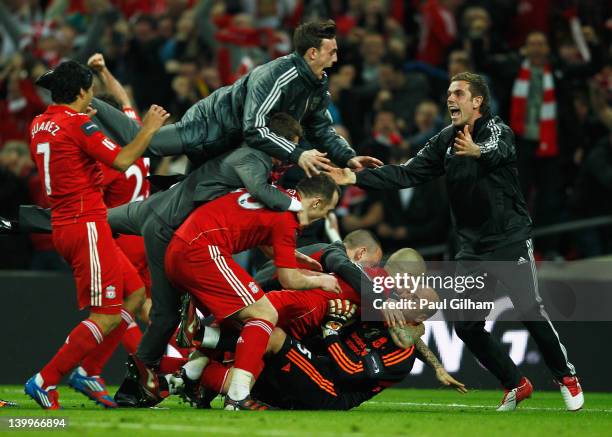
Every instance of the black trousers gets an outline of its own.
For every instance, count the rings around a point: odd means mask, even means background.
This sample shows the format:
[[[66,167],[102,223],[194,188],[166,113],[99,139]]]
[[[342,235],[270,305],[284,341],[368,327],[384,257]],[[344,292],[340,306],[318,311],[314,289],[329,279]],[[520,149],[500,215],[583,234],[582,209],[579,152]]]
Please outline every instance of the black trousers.
[[[498,280],[504,286],[510,299],[522,322],[538,346],[545,362],[554,377],[559,380],[566,376],[576,374],[573,365],[568,361],[567,352],[545,310],[538,289],[537,275],[531,239],[524,242],[515,243],[488,253],[476,255],[461,255],[458,260],[457,275],[487,273],[487,288],[486,293],[491,294]],[[505,388],[510,389],[518,387],[521,376],[520,371],[496,338],[485,330],[485,318],[489,311],[484,310],[479,314],[471,311],[455,323],[455,331],[475,357],[498,379]],[[508,261],[501,264],[494,261]]]
[[[173,287],[166,277],[164,263],[166,249],[173,235],[173,230],[159,220],[155,214],[142,202],[133,202],[108,210],[108,220],[112,231],[129,234],[140,235],[144,237],[146,255],[151,278],[151,293],[152,305],[150,315],[150,323],[143,335],[137,351],[136,356],[147,365],[151,367],[156,367],[164,354],[168,343],[180,321],[180,292]]]

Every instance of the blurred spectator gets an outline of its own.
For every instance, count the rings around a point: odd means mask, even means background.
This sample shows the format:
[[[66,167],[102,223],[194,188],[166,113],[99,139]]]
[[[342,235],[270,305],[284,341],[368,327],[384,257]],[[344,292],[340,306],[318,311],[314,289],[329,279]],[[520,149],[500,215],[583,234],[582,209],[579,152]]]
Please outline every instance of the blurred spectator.
[[[364,229],[375,230],[376,226],[380,223],[383,217],[383,205],[379,198],[382,193],[376,192],[367,192],[355,186],[350,186],[345,189],[337,207],[336,212],[342,232],[342,235],[358,229]]]
[[[612,215],[612,132],[599,142],[585,158],[579,170],[573,195],[570,204],[573,217],[578,218],[585,218],[603,215]],[[608,226],[599,228],[587,229],[576,232],[576,247],[581,257],[598,256],[612,251],[612,227]]]
[[[359,103],[360,95],[352,91],[353,85],[356,75],[356,68],[352,65],[348,64],[340,67],[337,73],[331,75],[329,82],[329,90],[331,97],[331,101],[329,107],[330,114],[334,122],[346,124],[350,131],[354,134],[361,128],[361,124],[363,117],[363,113],[359,109]]]
[[[0,145],[9,139],[27,140],[29,136],[29,124],[33,117],[45,110],[45,105],[38,94],[26,68],[24,57],[19,54],[14,54],[0,73],[0,87],[2,98],[0,102]]]
[[[0,151],[0,216],[11,219],[17,219],[19,205],[29,203],[29,199],[26,181],[26,177],[33,165],[29,157],[29,149],[26,143],[19,141],[9,141]],[[28,237],[24,235],[0,235],[0,267],[8,269],[28,268],[30,264],[30,248]]]
[[[413,129],[412,123],[416,106],[423,100],[428,97],[429,91],[429,85],[425,76],[421,73],[415,72],[405,73],[400,61],[394,58],[388,57],[381,63],[379,77],[380,89],[375,98],[373,108],[376,112],[384,109],[392,111],[396,116],[399,129],[403,132]]]
[[[154,103],[168,108],[172,97],[170,83],[170,78],[166,72],[164,64],[160,56],[160,52],[164,43],[163,39],[158,35],[157,22],[152,16],[142,15],[137,18],[133,26],[133,37],[129,43],[129,55],[127,62],[129,78],[128,82],[131,86],[139,109],[147,108]]]
[[[396,117],[394,113],[388,110],[381,110],[375,115],[370,138],[356,147],[360,154],[364,154],[375,157],[388,164],[391,151],[395,148],[406,148],[407,146],[400,132],[396,121]]]
[[[373,34],[366,34],[362,40],[360,50],[362,62],[358,69],[358,83],[366,87],[377,88],[379,81],[379,74],[381,62],[385,54],[385,42],[381,34],[371,33]]]
[[[552,58],[547,36],[540,32],[533,32],[528,35],[524,51],[524,60],[513,53],[505,55],[494,55],[484,52],[474,52],[474,59],[480,70],[487,72],[495,82],[500,101],[507,102],[510,114],[509,121],[516,136],[519,174],[524,195],[531,207],[536,226],[553,223],[560,219],[563,198],[562,187],[563,182],[559,175],[562,150],[573,152],[574,144],[562,143],[569,138],[576,122],[576,118],[569,95],[576,79],[584,80],[593,74],[600,65],[600,51],[593,31],[585,28],[585,36],[591,45],[592,61],[573,64]],[[551,239],[544,249],[553,251],[557,249],[555,242]],[[564,111],[559,114],[558,107],[564,107]]]
[[[427,0],[421,5],[420,16],[420,22],[421,28],[417,59],[435,66],[440,66],[444,61],[448,49],[453,43],[457,37],[457,25],[455,19],[455,13],[464,0]]]
[[[438,105],[432,100],[423,100],[417,107],[415,114],[415,119],[414,123],[416,129],[412,135],[408,137],[408,142],[414,154],[418,152],[435,133],[439,131],[442,127],[443,122]]]
[[[380,197],[383,207],[383,216],[374,230],[380,239],[385,253],[392,252],[404,247],[420,247],[443,243],[447,241],[450,230],[450,220],[446,195],[442,181],[438,179],[416,187],[397,190],[385,190]],[[402,164],[415,155],[409,147],[399,147],[392,149],[389,164]]]

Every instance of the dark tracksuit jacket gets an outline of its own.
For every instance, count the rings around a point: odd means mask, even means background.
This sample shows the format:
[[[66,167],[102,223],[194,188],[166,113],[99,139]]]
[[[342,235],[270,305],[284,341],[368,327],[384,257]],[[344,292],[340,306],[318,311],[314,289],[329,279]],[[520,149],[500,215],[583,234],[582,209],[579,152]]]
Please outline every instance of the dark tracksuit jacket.
[[[422,184],[445,174],[447,190],[451,209],[451,217],[459,239],[460,249],[457,258],[464,256],[489,252],[504,246],[527,240],[531,237],[531,221],[524,198],[521,193],[516,166],[516,153],[513,131],[498,117],[483,116],[476,121],[472,137],[474,142],[480,146],[481,158],[456,156],[453,147],[456,131],[452,125],[448,126],[432,138],[417,155],[402,165],[387,165],[377,169],[366,169],[356,174],[356,185],[366,189],[400,189]]]
[[[345,167],[348,160],[355,156],[355,152],[342,136],[336,134],[327,108],[331,98],[328,88],[328,79],[326,75],[318,79],[302,57],[295,53],[273,60],[256,68],[231,85],[220,88],[192,106],[178,122],[162,127],[152,140],[147,153],[154,156],[186,154],[194,164],[199,165],[206,159],[237,147],[244,142],[248,146],[264,152],[283,161],[298,162],[299,157],[304,150],[315,148],[328,153],[328,157],[337,165]],[[109,105],[94,98],[93,106],[98,110],[96,117],[127,145],[139,131],[139,126]],[[267,128],[269,117],[277,112],[285,112],[300,122],[304,130],[304,137],[299,145],[274,134]]]

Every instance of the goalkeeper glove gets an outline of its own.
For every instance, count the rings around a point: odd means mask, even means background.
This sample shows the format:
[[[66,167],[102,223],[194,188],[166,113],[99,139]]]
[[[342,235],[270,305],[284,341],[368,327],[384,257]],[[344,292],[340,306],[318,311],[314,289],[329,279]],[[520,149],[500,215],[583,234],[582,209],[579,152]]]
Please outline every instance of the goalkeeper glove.
[[[334,335],[352,318],[356,311],[357,305],[348,300],[336,299],[332,299],[328,301],[328,311],[323,326],[323,336],[324,338],[330,335]]]

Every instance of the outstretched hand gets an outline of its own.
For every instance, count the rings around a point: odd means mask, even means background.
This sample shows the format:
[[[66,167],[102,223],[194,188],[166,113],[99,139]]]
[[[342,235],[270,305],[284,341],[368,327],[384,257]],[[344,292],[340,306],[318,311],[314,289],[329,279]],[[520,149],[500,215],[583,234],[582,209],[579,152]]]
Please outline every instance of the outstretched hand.
[[[368,167],[377,168],[383,165],[383,162],[376,158],[368,156],[355,156],[348,161],[347,164],[348,167],[356,170]]]
[[[436,377],[443,385],[455,388],[458,392],[464,394],[468,392],[468,390],[465,385],[465,384],[455,379],[443,368],[436,369]]]
[[[303,152],[300,156],[298,160],[298,166],[301,167],[309,178],[320,173],[320,170],[329,171],[332,167],[328,164],[330,164],[330,160],[326,157],[327,153],[322,153],[315,149],[311,149]]]
[[[356,178],[355,173],[353,173],[351,169],[347,168],[342,168],[330,167],[330,169],[324,172],[331,177],[338,185],[348,185],[356,183]]]

